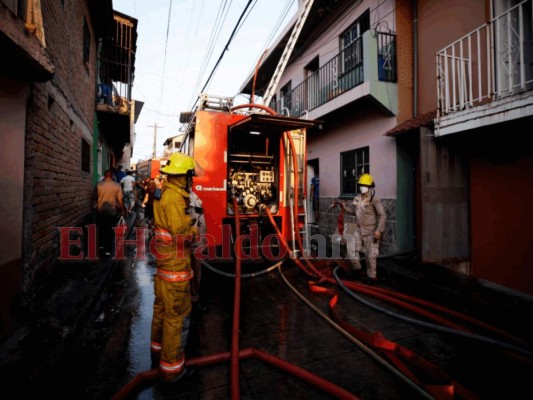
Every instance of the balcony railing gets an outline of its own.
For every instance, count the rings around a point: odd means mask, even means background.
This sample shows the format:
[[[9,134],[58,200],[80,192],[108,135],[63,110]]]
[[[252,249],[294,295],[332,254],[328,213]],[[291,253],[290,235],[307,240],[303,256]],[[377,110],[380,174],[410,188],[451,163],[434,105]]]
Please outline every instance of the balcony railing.
[[[102,43],[99,61],[99,74],[101,82],[98,84],[97,105],[102,105],[106,106],[108,111],[118,112],[122,114],[127,114],[130,112],[134,62],[135,57],[134,50],[136,34],[134,24],[128,19],[116,15],[114,16],[115,28],[115,34],[111,41]]]
[[[365,78],[364,64],[363,37],[359,37],[342,51],[331,59],[291,91],[283,96],[276,102],[271,103],[271,107],[281,114],[293,116],[300,116],[307,112],[319,107],[364,82]],[[396,82],[396,43],[394,34],[376,32],[378,43],[378,77],[380,81]]]
[[[441,50],[436,54],[438,103],[440,115],[451,113],[480,105],[533,88],[533,35],[532,0],[525,0]]]

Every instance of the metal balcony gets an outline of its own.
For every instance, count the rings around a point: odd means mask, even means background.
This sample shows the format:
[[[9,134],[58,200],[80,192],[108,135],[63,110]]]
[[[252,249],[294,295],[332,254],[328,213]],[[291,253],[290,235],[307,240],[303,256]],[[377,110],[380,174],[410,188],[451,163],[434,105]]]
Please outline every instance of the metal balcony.
[[[478,111],[489,106],[496,110],[499,105],[505,105],[502,111],[520,107],[519,103],[512,105],[513,100],[523,104],[523,93],[533,88],[533,35],[532,0],[525,0],[439,51],[436,55],[438,106],[437,127],[443,130],[442,134],[452,133],[468,126],[450,128],[452,117],[469,112]],[[472,114],[472,118],[484,119],[485,114]],[[517,109],[516,116],[523,115],[524,110]],[[481,126],[483,122],[478,122],[469,126]],[[466,121],[468,117],[463,114],[462,118]]]
[[[284,95],[276,102],[271,103],[271,107],[281,114],[298,117],[308,112],[313,119],[330,111],[328,107],[320,108],[335,99],[340,100],[335,103],[334,109],[371,93],[372,88],[368,87],[362,89],[361,93],[346,97],[343,102],[341,96],[364,83],[376,82],[387,83],[396,82],[396,35],[388,33],[367,31],[364,35],[358,38],[346,48],[327,62],[320,68],[292,90]],[[395,113],[394,104],[391,108],[391,112]]]
[[[114,11],[114,33],[112,39],[101,43],[99,54],[99,81],[97,89],[97,111],[112,112],[126,115],[130,115],[132,100],[131,96],[134,73],[135,54],[137,33],[136,29],[137,21],[132,18]]]

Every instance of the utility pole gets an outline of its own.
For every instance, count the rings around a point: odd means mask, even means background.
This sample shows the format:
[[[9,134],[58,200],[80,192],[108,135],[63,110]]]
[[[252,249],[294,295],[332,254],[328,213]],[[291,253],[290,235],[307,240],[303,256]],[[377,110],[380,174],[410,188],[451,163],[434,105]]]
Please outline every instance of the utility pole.
[[[157,129],[160,128],[165,128],[162,126],[158,126],[157,123],[154,123],[154,125],[148,125],[148,127],[153,127],[154,129],[154,134],[153,149],[153,153],[152,157],[155,158],[156,156],[156,149],[157,133]]]

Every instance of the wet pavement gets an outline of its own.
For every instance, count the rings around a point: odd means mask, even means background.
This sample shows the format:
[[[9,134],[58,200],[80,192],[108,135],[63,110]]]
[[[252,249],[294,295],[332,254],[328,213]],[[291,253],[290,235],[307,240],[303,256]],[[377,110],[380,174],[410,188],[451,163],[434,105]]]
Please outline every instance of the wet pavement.
[[[362,398],[369,399],[409,399],[422,397],[416,391],[336,331],[300,300],[285,284],[278,271],[274,270],[270,273],[242,280],[240,348],[257,348],[302,367]],[[425,357],[482,398],[505,397],[519,397],[528,387],[528,379],[533,371],[531,365],[523,362],[494,347],[423,328],[395,319],[362,305],[342,293],[337,313],[345,320],[367,332],[379,331],[387,338]],[[233,303],[233,280],[203,268],[201,302],[194,307],[190,337],[186,352],[189,358],[229,351]],[[241,397],[245,399],[288,399],[292,398],[325,399],[332,397],[312,386],[258,360],[241,360]],[[144,262],[136,262],[133,275],[138,288],[137,310],[133,315],[129,340],[125,351],[129,358],[127,376],[131,379],[135,374],[150,369],[149,340],[154,266]],[[229,397],[229,362],[216,365],[197,367],[193,376],[174,385],[156,384],[139,392],[132,398],[145,399],[224,399]],[[291,284],[319,309],[327,314],[329,296],[310,292],[306,275],[288,261],[282,267],[282,271]],[[381,287],[402,285],[407,292],[425,291],[417,285],[408,285],[405,277],[398,278],[386,261],[382,261],[383,275],[389,275]],[[481,313],[484,305],[479,302],[469,304],[462,298],[448,294],[442,303],[462,311],[469,307]],[[509,329],[518,334],[530,335],[520,323],[512,325],[507,321]],[[230,264],[212,265],[222,271],[232,273]],[[255,272],[260,266],[247,266],[243,272]],[[498,316],[494,314],[491,322],[497,322]],[[432,297],[440,297],[433,289]]]
[[[155,266],[153,260],[136,260],[131,253],[129,259],[119,263],[105,262],[106,289],[96,293],[95,304],[66,344],[50,358],[46,369],[30,380],[22,379],[23,367],[7,382],[21,394],[11,398],[47,397],[75,399],[109,399],[139,373],[150,369],[150,334]],[[294,294],[284,282],[278,270],[274,271],[242,280],[240,342],[240,349],[253,347],[288,361],[321,377],[364,399],[411,399],[423,396],[335,330]],[[366,332],[377,332],[424,357],[481,398],[520,398],[529,391],[529,380],[533,373],[531,357],[527,361],[495,346],[413,325],[373,309],[340,292],[337,312],[342,319]],[[410,257],[379,260],[380,275],[383,279],[377,286],[415,295],[480,318],[522,338],[531,344],[532,330],[526,322],[533,309],[532,301],[490,290],[442,267],[422,265]],[[188,359],[230,351],[234,281],[203,266],[200,302],[194,304],[189,341],[186,351]],[[242,399],[330,399],[330,395],[257,359],[240,361],[240,390]],[[155,382],[130,397],[139,399],[225,399],[230,397],[230,375],[228,363],[196,367],[191,377],[172,385]],[[309,291],[307,276],[288,259],[280,268],[288,281],[318,309],[327,315],[330,296]],[[365,298],[396,312],[413,317],[411,313],[373,298]],[[212,267],[226,273],[234,272],[231,264],[210,263]],[[265,265],[245,265],[243,273],[260,271]],[[31,351],[22,360],[22,365],[34,362]]]

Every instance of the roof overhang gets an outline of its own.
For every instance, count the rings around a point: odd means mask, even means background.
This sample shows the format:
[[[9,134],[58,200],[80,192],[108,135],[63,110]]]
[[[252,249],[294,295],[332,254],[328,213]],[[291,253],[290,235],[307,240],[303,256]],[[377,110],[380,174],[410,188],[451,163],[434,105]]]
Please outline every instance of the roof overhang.
[[[2,55],[4,62],[0,63],[0,73],[20,80],[29,81],[45,82],[51,79],[55,72],[55,68],[51,59],[47,51],[40,43],[34,34],[29,34],[26,29],[24,23],[4,4],[0,0],[0,49],[2,49]]]
[[[134,110],[134,124],[138,122],[137,121],[139,117],[141,112],[144,105],[144,102],[136,100],[134,100],[134,105],[135,103]]]
[[[412,118],[399,124],[385,133],[384,136],[394,137],[414,130],[424,126],[425,127],[434,125],[434,120],[436,117],[436,110],[435,110],[413,118]]]

